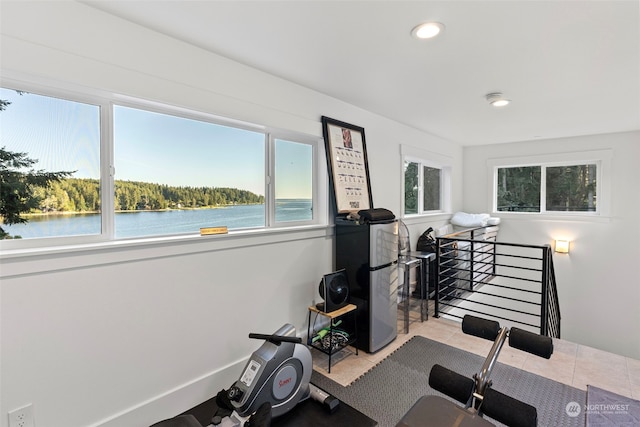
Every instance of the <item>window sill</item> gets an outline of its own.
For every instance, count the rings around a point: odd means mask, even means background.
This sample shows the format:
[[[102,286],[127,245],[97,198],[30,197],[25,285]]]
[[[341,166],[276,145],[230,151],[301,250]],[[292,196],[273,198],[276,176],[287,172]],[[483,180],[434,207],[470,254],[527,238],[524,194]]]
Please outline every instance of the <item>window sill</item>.
[[[2,250],[0,257],[0,277],[5,278],[15,276],[62,270],[67,269],[159,258],[225,250],[313,238],[333,237],[333,227],[328,225],[307,226],[235,231],[231,231],[227,234],[204,236],[197,234],[108,241],[103,242],[13,250]]]
[[[578,214],[568,213],[564,214],[558,213],[546,213],[524,212],[517,213],[513,212],[502,212],[495,212],[491,213],[491,217],[498,217],[502,219],[530,221],[556,221],[579,222],[604,223],[608,223],[611,221],[611,217],[597,214]]]

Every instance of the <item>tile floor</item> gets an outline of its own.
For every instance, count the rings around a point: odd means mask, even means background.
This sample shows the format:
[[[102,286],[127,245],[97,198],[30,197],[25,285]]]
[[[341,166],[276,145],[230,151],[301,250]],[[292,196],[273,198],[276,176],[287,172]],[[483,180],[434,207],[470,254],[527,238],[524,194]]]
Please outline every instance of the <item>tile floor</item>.
[[[633,359],[563,340],[554,339],[554,352],[549,360],[504,345],[502,349],[498,361],[574,387],[585,391],[588,384],[628,397],[640,400],[640,360]],[[371,354],[361,351],[356,356],[353,349],[348,348],[332,356],[331,374],[327,373],[328,363],[328,356],[316,350],[312,350],[315,369],[342,385],[346,386],[371,369],[412,337],[418,335],[456,347],[485,357],[491,349],[492,342],[462,333],[459,322],[438,318],[429,317],[427,321],[420,323],[419,314],[412,312],[409,333],[404,333],[404,326],[400,322],[396,340],[378,352]]]

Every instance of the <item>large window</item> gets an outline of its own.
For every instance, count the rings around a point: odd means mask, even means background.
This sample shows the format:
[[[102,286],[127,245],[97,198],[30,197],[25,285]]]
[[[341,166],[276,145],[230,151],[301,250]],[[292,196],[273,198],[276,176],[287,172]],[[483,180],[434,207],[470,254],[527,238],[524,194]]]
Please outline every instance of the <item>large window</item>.
[[[2,149],[2,208],[17,209],[24,223],[13,223],[8,216],[0,218],[0,226],[9,238],[38,239],[49,237],[93,236],[101,240],[200,232],[200,228],[225,226],[230,230],[264,228],[318,223],[318,216],[314,212],[316,145],[320,139],[286,132],[286,138],[280,138],[279,131],[267,131],[262,127],[171,107],[132,102],[122,103],[102,99],[94,103],[78,102],[77,96],[54,97],[2,88],[0,94],[2,103],[0,145]],[[10,206],[16,185],[22,185],[24,204],[20,207]],[[60,173],[53,179],[28,184],[28,177],[38,173],[47,176]],[[17,168],[10,156],[21,156],[33,163]]]
[[[431,161],[423,160],[409,157],[405,157],[403,161],[403,170],[404,196],[403,201],[404,215],[415,215],[446,212],[448,210],[449,180],[449,168],[444,166],[438,165]]]
[[[598,164],[594,163],[578,164],[502,167],[496,168],[496,211],[513,212],[597,212],[598,180]]]
[[[203,227],[226,226],[230,229],[265,227],[265,133],[214,124],[209,122],[115,105],[114,110],[115,205],[115,237],[126,237],[194,232]]]

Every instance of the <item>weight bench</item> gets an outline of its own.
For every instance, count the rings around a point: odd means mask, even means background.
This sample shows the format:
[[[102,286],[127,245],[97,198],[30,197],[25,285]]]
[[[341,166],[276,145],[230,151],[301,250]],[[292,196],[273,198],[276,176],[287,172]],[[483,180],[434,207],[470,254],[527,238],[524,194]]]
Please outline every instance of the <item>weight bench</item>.
[[[462,322],[462,331],[468,334],[495,341],[480,371],[471,378],[466,377],[437,364],[432,367],[429,377],[429,385],[436,390],[441,392],[464,405],[463,407],[439,396],[424,396],[419,399],[398,423],[396,427],[486,427],[494,425],[482,417],[486,415],[510,427],[537,427],[537,411],[535,407],[493,389],[490,376],[503,345],[508,340],[509,346],[549,359],[553,351],[552,338],[532,333],[518,328],[501,328],[498,322],[469,315],[465,315]]]

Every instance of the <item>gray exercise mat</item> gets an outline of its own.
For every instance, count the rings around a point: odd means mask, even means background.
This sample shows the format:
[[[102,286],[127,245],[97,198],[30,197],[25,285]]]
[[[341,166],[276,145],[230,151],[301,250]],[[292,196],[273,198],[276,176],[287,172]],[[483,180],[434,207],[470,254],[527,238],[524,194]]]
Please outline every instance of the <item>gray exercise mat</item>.
[[[394,427],[415,402],[423,395],[433,395],[446,396],[432,389],[428,384],[429,372],[434,364],[439,364],[469,378],[481,370],[485,358],[417,335],[372,369],[345,388],[314,370],[312,377],[312,382],[378,422],[381,427]],[[494,389],[536,407],[538,412],[538,426],[544,427],[585,426],[584,410],[577,413],[567,410],[576,404],[583,409],[586,403],[586,392],[572,387],[498,362],[494,368],[491,377]],[[486,418],[491,422],[500,426],[494,419]]]

